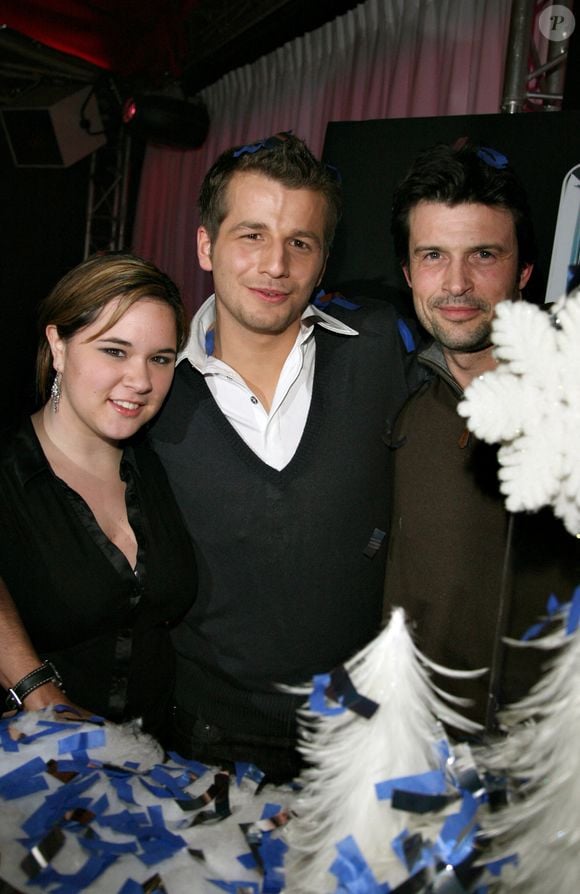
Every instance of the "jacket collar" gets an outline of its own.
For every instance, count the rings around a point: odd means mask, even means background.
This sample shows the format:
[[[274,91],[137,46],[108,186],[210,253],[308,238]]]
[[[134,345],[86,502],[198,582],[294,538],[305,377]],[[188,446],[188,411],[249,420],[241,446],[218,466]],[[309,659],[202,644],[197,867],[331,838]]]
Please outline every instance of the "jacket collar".
[[[418,355],[418,359],[420,363],[427,367],[446,382],[461,396],[463,390],[454,378],[449,370],[440,344],[433,339]]]

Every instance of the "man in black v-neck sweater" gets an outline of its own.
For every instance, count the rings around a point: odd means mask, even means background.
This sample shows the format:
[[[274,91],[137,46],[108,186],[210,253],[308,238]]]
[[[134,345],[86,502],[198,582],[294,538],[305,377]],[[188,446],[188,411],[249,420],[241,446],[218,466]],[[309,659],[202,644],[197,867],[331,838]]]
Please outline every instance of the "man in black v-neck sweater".
[[[166,469],[195,544],[199,570],[199,589],[194,607],[177,630],[176,747],[182,754],[210,762],[251,761],[276,781],[292,777],[298,770],[295,711],[301,700],[279,689],[278,684],[299,684],[342,663],[377,634],[380,625],[390,487],[390,462],[384,434],[408,393],[408,380],[414,375],[411,348],[405,348],[393,309],[385,302],[346,307],[329,303],[324,311],[308,303],[322,274],[339,207],[338,187],[332,174],[295,137],[282,136],[223,154],[205,180],[200,201],[202,223],[197,241],[200,264],[213,272],[216,294],[199,311],[168,402],[150,437]]]

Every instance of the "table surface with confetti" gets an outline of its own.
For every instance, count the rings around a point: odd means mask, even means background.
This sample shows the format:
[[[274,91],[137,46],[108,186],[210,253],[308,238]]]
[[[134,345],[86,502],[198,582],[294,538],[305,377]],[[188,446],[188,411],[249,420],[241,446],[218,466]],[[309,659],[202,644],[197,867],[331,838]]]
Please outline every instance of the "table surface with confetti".
[[[0,719],[0,891],[4,894],[33,889],[65,894],[86,890],[110,894],[226,892],[245,894],[281,891],[281,868],[285,850],[284,829],[295,793],[291,786],[262,786],[262,775],[253,765],[237,764],[235,775],[163,752],[156,742],[132,725],[115,726],[96,717],[88,721],[65,720],[58,711],[49,709]]]

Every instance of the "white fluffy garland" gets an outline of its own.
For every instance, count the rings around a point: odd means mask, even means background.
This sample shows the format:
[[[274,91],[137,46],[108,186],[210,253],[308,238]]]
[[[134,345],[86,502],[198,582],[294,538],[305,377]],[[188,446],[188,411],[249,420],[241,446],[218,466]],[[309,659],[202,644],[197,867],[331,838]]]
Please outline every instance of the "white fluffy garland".
[[[493,326],[494,353],[499,363],[498,368],[474,380],[467,389],[457,411],[467,419],[468,428],[487,443],[501,442],[498,457],[501,465],[499,473],[501,491],[506,497],[506,506],[509,511],[534,511],[550,505],[572,535],[580,536],[580,299],[578,294],[558,301],[550,315],[527,302],[503,302],[498,305]]]

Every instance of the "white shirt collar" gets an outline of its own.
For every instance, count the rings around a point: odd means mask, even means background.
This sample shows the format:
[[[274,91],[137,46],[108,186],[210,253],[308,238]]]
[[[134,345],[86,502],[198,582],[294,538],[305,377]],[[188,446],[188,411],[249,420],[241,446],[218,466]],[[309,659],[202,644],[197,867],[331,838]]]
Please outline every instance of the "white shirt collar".
[[[204,372],[208,357],[206,350],[206,335],[215,323],[215,295],[211,295],[198,310],[192,320],[189,339],[183,351],[179,354],[177,362],[187,359],[195,369]],[[313,327],[316,323],[336,334],[352,336],[358,335],[357,331],[309,303],[302,314],[300,332],[297,338],[297,343],[301,344],[309,338],[312,333]]]

